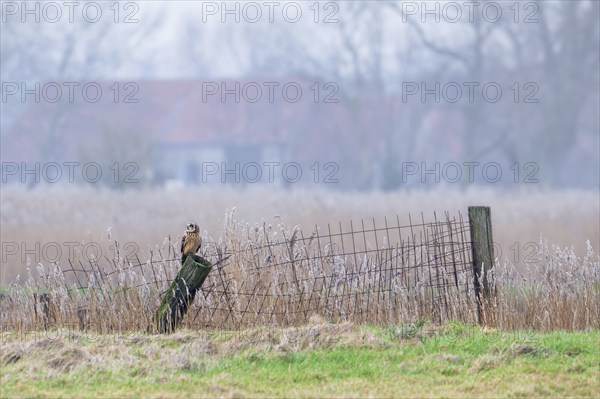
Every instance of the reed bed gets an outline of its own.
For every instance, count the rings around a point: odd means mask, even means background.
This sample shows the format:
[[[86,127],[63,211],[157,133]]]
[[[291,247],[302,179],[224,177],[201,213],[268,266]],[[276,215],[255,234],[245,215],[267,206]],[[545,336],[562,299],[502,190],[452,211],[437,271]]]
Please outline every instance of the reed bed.
[[[377,225],[375,220],[355,224],[318,226],[305,232],[297,226],[289,226],[280,218],[277,224],[257,223],[251,225],[235,218],[235,211],[226,213],[219,239],[211,240],[206,236],[201,255],[216,264],[185,318],[182,327],[198,330],[225,329],[241,329],[258,326],[287,326],[304,324],[315,317],[331,322],[346,322],[380,324],[408,323],[426,320],[441,324],[451,320],[475,322],[476,310],[467,223],[460,215],[434,215],[431,222],[411,220],[406,226],[398,217]],[[25,281],[16,281],[5,287],[0,295],[0,322],[3,330],[22,332],[66,328],[103,333],[118,333],[132,331],[150,331],[152,316],[167,288],[181,266],[176,241],[167,240],[154,249],[147,260],[134,259],[120,252],[115,242],[115,256],[73,261],[67,264],[29,265]],[[506,262],[497,262],[488,277],[495,288],[493,297],[483,303],[484,324],[502,329],[581,330],[600,328],[600,261],[588,240],[585,257],[577,257],[572,249],[560,249],[540,239],[539,248],[527,271]]]

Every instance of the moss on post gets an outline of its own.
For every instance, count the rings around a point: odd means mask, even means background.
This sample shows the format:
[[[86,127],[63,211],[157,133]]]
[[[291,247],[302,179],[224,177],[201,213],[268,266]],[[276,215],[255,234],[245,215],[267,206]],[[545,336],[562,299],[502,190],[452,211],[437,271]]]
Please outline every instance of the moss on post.
[[[201,287],[213,266],[211,262],[197,255],[189,255],[186,259],[181,269],[165,294],[162,299],[159,307],[154,316],[154,327],[161,333],[171,333],[178,327],[195,297],[196,293]]]

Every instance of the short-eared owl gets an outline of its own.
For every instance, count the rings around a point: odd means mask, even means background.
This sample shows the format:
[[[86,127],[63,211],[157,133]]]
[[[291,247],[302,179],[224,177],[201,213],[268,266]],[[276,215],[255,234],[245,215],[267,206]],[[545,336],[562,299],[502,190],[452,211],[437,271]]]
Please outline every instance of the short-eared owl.
[[[196,252],[201,248],[202,240],[199,234],[199,228],[197,224],[193,222],[189,222],[187,226],[185,233],[182,238],[181,247],[181,251],[182,257],[181,262],[184,263],[188,255],[197,253]]]

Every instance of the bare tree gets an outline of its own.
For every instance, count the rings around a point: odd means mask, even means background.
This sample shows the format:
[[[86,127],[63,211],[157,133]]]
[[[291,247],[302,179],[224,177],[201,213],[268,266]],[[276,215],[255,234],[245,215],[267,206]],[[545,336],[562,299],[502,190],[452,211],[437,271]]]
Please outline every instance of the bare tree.
[[[67,10],[63,10],[63,16],[59,22],[53,23],[42,19],[38,22],[32,19],[22,21],[20,16],[9,18],[1,24],[2,66],[1,78],[3,82],[13,82],[31,89],[37,84],[41,86],[48,82],[55,82],[65,90],[59,102],[49,104],[42,100],[40,104],[24,101],[18,95],[3,104],[3,117],[9,116],[12,122],[29,106],[39,106],[51,108],[51,120],[46,121],[47,128],[40,136],[38,160],[55,159],[61,152],[59,144],[60,132],[69,120],[79,116],[70,112],[76,104],[68,100],[68,88],[63,86],[63,82],[78,82],[80,91],[82,81],[99,81],[111,79],[130,64],[141,62],[142,56],[136,57],[136,50],[144,49],[145,43],[151,32],[161,25],[160,13],[139,12],[138,3],[129,3],[135,8],[126,10],[118,9],[124,3],[94,2],[94,7],[101,7],[103,17],[93,23],[81,17],[80,10],[90,2],[77,3],[79,13],[75,12],[73,20],[69,20]],[[79,94],[74,102],[82,101]],[[145,19],[139,19],[143,15]]]
[[[330,154],[343,160],[346,175],[353,178],[348,184],[353,188],[370,189],[383,185],[382,180],[394,180],[392,163],[398,163],[403,151],[406,155],[414,150],[414,130],[404,137],[407,132],[406,127],[417,128],[427,113],[424,107],[415,107],[415,112],[408,112],[405,106],[398,101],[398,96],[390,82],[399,76],[409,74],[415,67],[416,58],[409,47],[402,46],[393,35],[386,5],[372,2],[331,2],[335,7],[336,13],[331,23],[316,25],[311,22],[304,26],[287,25],[270,28],[269,36],[265,34],[245,35],[254,39],[249,64],[250,71],[275,71],[278,75],[305,76],[317,79],[335,90],[336,105],[321,102],[312,105],[312,115],[325,115],[324,118],[345,118],[343,143],[336,143],[336,139],[331,138]],[[293,146],[301,146],[310,131],[319,131],[319,126],[302,126],[306,130],[296,135],[297,141]],[[407,124],[401,115],[412,121]]]
[[[448,61],[459,71],[458,75],[463,81],[502,80],[509,85],[514,81],[518,86],[512,87],[519,92],[516,105],[492,106],[481,101],[459,105],[465,122],[463,141],[464,157],[468,160],[479,160],[489,154],[501,155],[512,161],[539,161],[545,173],[545,183],[558,182],[557,176],[562,167],[561,161],[577,140],[581,114],[587,101],[597,92],[600,42],[598,30],[599,2],[580,0],[571,2],[542,2],[528,3],[528,21],[524,21],[524,11],[518,18],[514,13],[521,4],[503,4],[504,17],[499,24],[483,21],[481,13],[474,13],[474,21],[462,23],[467,40],[453,40],[444,42],[440,39],[431,37],[431,33],[418,18],[405,18],[419,36],[419,43],[434,55],[439,62]],[[389,3],[401,16],[403,11],[398,3]]]
[[[549,179],[560,177],[561,170],[565,169],[561,161],[574,145],[581,130],[581,116],[587,102],[598,96],[598,71],[600,67],[600,33],[599,29],[600,13],[600,2],[578,0],[577,1],[548,4],[537,1],[540,11],[540,22],[537,26],[540,46],[528,49],[534,56],[541,56],[540,75],[543,81],[545,93],[540,104],[542,112],[537,115],[539,119],[533,138],[544,155],[542,164]],[[599,134],[597,126],[595,134]],[[555,179],[554,183],[561,182]]]

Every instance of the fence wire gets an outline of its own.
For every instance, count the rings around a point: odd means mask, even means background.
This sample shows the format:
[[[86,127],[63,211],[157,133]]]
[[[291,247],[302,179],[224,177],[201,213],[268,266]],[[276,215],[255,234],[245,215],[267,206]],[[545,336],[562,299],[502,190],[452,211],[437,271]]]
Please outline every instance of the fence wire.
[[[476,321],[469,221],[460,214],[452,219],[447,212],[442,219],[433,214],[433,221],[426,222],[422,214],[418,222],[409,217],[409,223],[402,225],[398,216],[377,225],[374,220],[314,227],[311,231],[278,229],[265,225],[247,229],[244,234],[226,236],[217,243],[204,243],[201,255],[215,264],[183,321],[183,327],[198,329],[238,329],[264,325],[286,326],[303,324],[316,316],[326,321],[336,322],[343,321],[380,323],[393,323],[426,318],[439,324],[449,320]],[[31,296],[30,306],[34,313],[32,327],[73,324],[85,330],[108,331],[147,328],[159,302],[181,266],[178,251],[170,244],[165,253],[159,251],[146,261],[119,258],[72,262],[65,268],[55,267],[44,272],[39,284],[43,287]],[[3,324],[17,322],[3,309]]]

